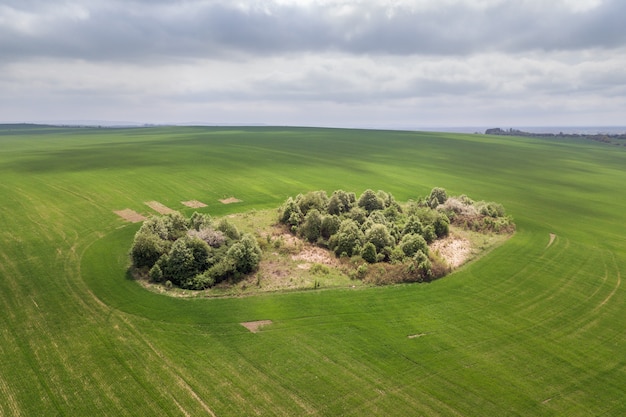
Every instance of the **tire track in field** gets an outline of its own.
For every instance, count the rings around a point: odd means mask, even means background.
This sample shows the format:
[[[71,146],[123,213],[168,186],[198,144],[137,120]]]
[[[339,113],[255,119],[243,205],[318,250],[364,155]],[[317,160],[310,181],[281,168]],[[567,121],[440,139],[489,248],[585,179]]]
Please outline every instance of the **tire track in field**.
[[[605,306],[612,298],[620,287],[621,285],[621,274],[617,266],[615,261],[614,254],[612,254],[613,256],[613,263],[615,264],[617,275],[617,279],[616,283],[614,287],[607,297],[599,304],[593,309],[594,312]],[[607,272],[608,274],[608,269]]]
[[[157,356],[167,367],[170,374],[172,374],[177,383],[177,385],[190,395],[207,413],[213,417],[218,417],[208,405],[180,375],[178,372],[174,371],[177,367],[165,355],[155,348],[155,347],[146,337],[142,336],[132,323],[125,317],[121,313],[119,317],[125,324],[135,335],[139,340],[149,347],[153,354]],[[180,408],[180,404],[176,403],[176,405]]]

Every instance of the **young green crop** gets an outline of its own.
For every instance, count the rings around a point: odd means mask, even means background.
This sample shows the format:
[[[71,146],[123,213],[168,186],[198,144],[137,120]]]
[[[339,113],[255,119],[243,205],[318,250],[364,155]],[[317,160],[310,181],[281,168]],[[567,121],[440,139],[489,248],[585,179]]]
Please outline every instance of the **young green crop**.
[[[435,133],[283,128],[200,128],[91,129],[45,128],[0,129],[0,358],[0,415],[373,415],[626,415],[623,388],[626,384],[623,355],[626,347],[623,274],[626,269],[626,226],[623,221],[626,152],[621,148],[592,142]],[[480,200],[500,202],[515,218],[518,233],[504,245],[443,280],[428,284],[270,294],[246,298],[178,299],[149,292],[126,276],[129,243],[138,229],[112,212],[127,208],[144,215],[155,214],[144,202],[157,201],[188,216],[194,211],[180,202],[199,199],[208,206],[198,210],[216,216],[242,211],[277,207],[289,196],[313,190],[387,190],[401,202],[426,195],[435,183],[454,195],[464,193]],[[259,333],[250,333],[240,322],[271,320]],[[233,196],[243,202],[226,205],[217,200]]]

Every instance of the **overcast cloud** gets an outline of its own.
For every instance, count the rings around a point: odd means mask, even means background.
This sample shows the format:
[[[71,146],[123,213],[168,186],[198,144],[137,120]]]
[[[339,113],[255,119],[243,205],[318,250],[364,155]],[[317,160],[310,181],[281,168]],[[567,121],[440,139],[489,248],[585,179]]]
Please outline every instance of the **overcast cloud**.
[[[626,12],[625,0],[409,0],[405,1],[325,0],[218,1],[206,0],[86,0],[82,1],[4,0],[0,4],[0,121],[129,121],[151,123],[262,123],[266,124],[389,127],[571,125],[626,125],[626,32],[623,28]]]

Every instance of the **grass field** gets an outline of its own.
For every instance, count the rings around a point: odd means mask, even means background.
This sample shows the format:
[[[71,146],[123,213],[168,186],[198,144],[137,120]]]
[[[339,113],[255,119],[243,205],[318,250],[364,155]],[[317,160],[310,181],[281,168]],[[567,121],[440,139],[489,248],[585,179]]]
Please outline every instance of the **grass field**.
[[[593,142],[432,133],[284,128],[190,128],[100,129],[32,127],[1,127],[0,140],[0,416],[161,415],[314,415],[571,416],[626,415],[626,293],[621,279],[626,272],[626,150]],[[435,283],[374,288],[339,289],[217,299],[179,299],[148,292],[126,276],[127,250],[139,224],[125,221],[113,212],[128,208],[145,215],[157,213],[145,203],[155,201],[188,215],[197,210],[217,216],[240,211],[277,207],[288,196],[311,190],[344,190],[385,189],[401,201],[425,195],[436,185],[450,192],[502,203],[515,218],[517,234],[484,258]],[[271,320],[259,333],[250,333],[240,322]],[[208,205],[196,210],[181,203],[194,199]],[[240,203],[224,205],[217,200],[232,196]],[[557,236],[549,247],[550,232]]]

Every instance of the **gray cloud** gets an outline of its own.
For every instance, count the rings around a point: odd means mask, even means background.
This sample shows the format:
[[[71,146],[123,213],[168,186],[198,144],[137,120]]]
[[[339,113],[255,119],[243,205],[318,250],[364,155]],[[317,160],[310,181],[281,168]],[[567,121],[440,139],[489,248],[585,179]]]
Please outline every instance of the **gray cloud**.
[[[621,20],[626,14],[626,2],[618,0],[527,0],[522,2],[510,0],[298,0],[249,1],[203,0],[106,0],[72,1],[4,0],[0,5],[0,113],[5,121],[71,119],[104,119],[155,122],[211,121],[220,122],[263,122],[281,124],[423,124],[484,124],[491,120],[536,124],[622,123],[626,105],[626,35]]]
[[[494,2],[478,8],[470,2],[442,2],[439,7],[419,8],[420,1],[392,6],[384,2],[309,3],[298,5],[292,3],[252,2],[247,8],[230,1],[121,2],[114,1],[53,3],[35,1],[5,2],[0,8],[0,46],[5,60],[33,56],[63,57],[100,60],[138,61],[163,57],[196,58],[200,57],[274,54],[335,51],[352,54],[433,55],[467,55],[483,52],[517,52],[537,50],[555,51],[594,48],[612,48],[626,44],[626,33],[621,20],[626,14],[626,1],[608,0],[584,12],[576,11],[562,2]]]

